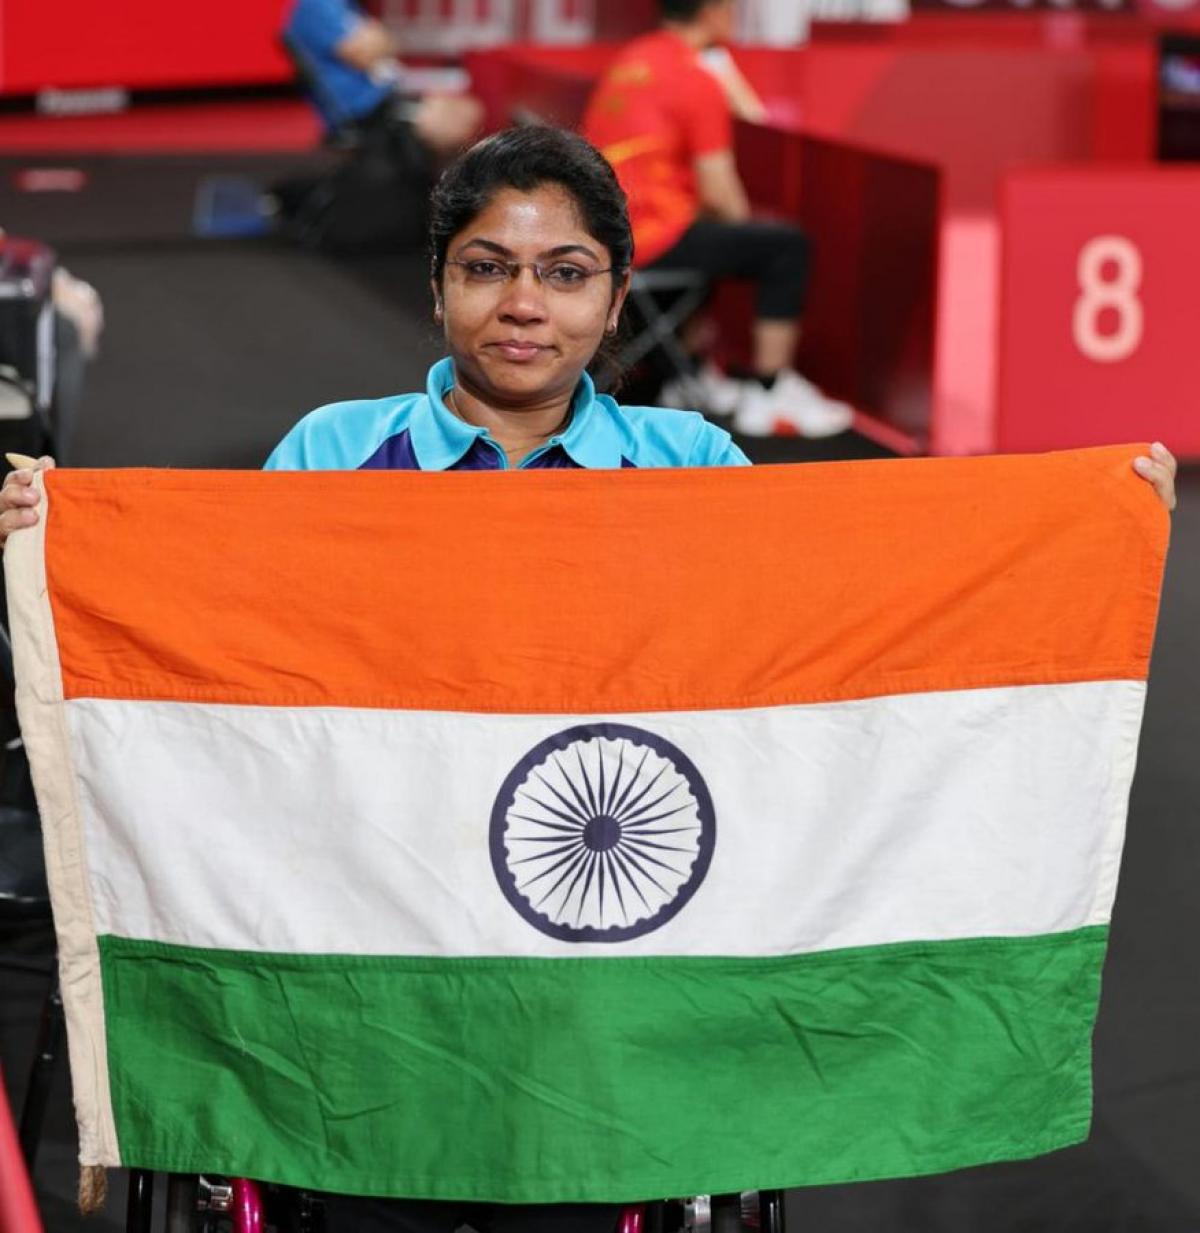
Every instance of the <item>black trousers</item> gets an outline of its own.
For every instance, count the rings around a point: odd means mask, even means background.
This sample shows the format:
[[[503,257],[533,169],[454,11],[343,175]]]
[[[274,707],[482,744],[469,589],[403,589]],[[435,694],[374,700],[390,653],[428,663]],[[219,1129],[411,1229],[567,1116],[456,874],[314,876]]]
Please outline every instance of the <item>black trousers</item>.
[[[325,1197],[326,1215],[326,1233],[453,1233],[464,1224],[479,1233],[613,1233],[622,1210],[620,1206],[599,1204],[509,1205],[375,1199],[330,1195]]]
[[[795,321],[803,309],[808,288],[811,262],[811,246],[805,233],[788,224],[757,220],[735,223],[702,219],[695,222],[673,247],[646,268],[653,269],[695,269],[714,279],[734,277],[750,279],[757,284],[757,315],[759,319]]]

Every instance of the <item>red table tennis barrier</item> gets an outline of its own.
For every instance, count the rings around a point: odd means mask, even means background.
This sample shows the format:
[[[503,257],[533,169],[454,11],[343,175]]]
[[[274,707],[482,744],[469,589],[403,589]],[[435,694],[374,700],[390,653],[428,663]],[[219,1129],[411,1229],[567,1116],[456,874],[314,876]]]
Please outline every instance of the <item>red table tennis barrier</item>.
[[[0,7],[4,38],[0,42],[0,94],[30,94],[44,89],[147,88],[177,88],[256,83],[284,83],[292,79],[293,70],[277,44],[284,18],[287,0],[207,0],[203,3],[164,3],[160,0],[124,0],[118,5],[97,4],[92,0],[59,0],[54,5],[31,0],[4,0]]]
[[[901,454],[927,449],[932,423],[938,252],[941,211],[940,175],[934,166],[836,140],[824,140],[774,125],[738,125],[737,161],[756,212],[797,222],[813,240],[814,264],[797,363],[801,372],[857,409],[856,430]],[[731,358],[746,362],[749,343],[748,323],[753,315],[748,288],[722,288],[716,301],[726,346],[741,349]]]
[[[0,1074],[0,1233],[42,1233],[42,1227],[30,1181],[20,1149],[14,1123],[8,1104],[2,1079]]]

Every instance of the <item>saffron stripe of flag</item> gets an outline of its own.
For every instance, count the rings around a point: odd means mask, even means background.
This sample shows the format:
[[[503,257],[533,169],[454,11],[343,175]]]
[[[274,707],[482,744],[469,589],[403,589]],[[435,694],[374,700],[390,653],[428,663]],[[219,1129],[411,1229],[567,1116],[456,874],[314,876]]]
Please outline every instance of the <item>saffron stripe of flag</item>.
[[[847,463],[702,474],[669,470],[630,471],[614,499],[609,478],[571,470],[548,473],[529,483],[506,474],[424,473],[199,473],[81,472],[48,480],[64,532],[49,528],[46,551],[65,696],[559,714],[764,706],[958,688],[1145,677],[1156,603],[1155,543],[1161,550],[1166,519],[1128,479],[1128,448],[1009,459]]]
[[[530,476],[51,473],[40,528],[14,537],[7,552],[22,719],[47,833],[84,1162],[224,1173],[360,1193],[515,1202],[604,1201],[915,1174],[1035,1154],[1082,1139],[1090,1117],[1090,1037],[1115,886],[1166,539],[1166,514],[1129,468],[1131,446],[1040,457],[692,472],[546,473]]]

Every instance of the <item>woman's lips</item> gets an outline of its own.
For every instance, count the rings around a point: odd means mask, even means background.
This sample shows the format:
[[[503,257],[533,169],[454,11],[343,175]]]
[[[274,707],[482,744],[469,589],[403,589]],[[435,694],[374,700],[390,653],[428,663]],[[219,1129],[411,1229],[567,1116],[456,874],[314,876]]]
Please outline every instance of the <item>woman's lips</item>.
[[[504,340],[486,345],[507,360],[518,363],[530,362],[550,349],[546,346],[522,340]]]

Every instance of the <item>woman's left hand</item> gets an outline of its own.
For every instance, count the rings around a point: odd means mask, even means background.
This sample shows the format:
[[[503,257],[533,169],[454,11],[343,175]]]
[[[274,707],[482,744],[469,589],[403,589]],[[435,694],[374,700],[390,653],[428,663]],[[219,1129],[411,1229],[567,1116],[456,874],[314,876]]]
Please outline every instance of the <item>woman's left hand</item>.
[[[1134,459],[1132,464],[1135,472],[1150,483],[1168,510],[1173,511],[1176,505],[1175,480],[1177,465],[1175,458],[1161,442],[1155,442],[1151,447],[1149,456],[1140,456]]]

